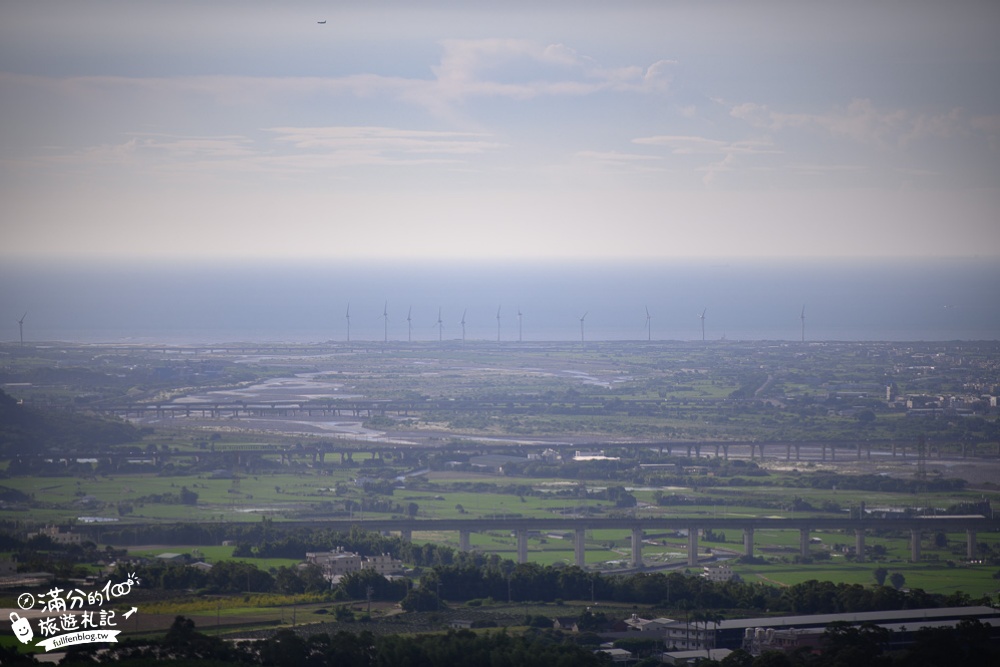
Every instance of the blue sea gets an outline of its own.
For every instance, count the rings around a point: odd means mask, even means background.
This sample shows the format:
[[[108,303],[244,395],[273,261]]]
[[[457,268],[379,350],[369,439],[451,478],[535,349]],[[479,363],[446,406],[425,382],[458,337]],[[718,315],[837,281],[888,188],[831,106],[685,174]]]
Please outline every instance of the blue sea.
[[[804,308],[806,341],[921,341],[1000,340],[1000,263],[994,258],[912,260],[673,260],[632,262],[600,261],[546,263],[363,262],[355,261],[79,263],[9,262],[0,268],[0,340],[17,341],[23,313],[25,342],[59,341],[124,343],[321,342],[347,340],[349,308],[351,341],[382,341],[387,332],[390,341],[437,341],[439,312],[444,340],[461,339],[463,314],[466,340],[497,341],[507,341],[573,341],[586,340],[701,340],[703,311],[705,339],[800,341]]]

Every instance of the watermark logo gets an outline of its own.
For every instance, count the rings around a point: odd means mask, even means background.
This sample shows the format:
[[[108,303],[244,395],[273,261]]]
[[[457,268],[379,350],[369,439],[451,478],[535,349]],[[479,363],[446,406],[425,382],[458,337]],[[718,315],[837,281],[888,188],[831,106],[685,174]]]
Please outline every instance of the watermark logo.
[[[88,592],[79,589],[67,590],[56,587],[40,595],[38,600],[32,593],[22,593],[18,598],[18,606],[26,612],[30,610],[41,612],[33,628],[30,617],[10,612],[11,630],[20,642],[29,646],[36,635],[43,638],[34,645],[48,651],[77,644],[105,642],[116,642],[120,630],[115,629],[119,618],[129,619],[138,610],[134,606],[120,613],[111,608],[129,594],[134,586],[139,586],[139,578],[132,572],[125,581],[113,584],[109,579],[101,589]]]

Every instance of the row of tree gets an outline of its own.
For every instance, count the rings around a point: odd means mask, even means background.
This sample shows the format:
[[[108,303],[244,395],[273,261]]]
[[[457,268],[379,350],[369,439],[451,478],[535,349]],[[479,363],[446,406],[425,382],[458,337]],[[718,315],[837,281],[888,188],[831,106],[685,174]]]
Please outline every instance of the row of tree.
[[[204,667],[228,665],[274,667],[400,667],[574,667],[607,666],[612,664],[609,654],[595,651],[600,638],[588,632],[573,636],[551,630],[530,629],[520,634],[509,634],[505,631],[478,634],[467,630],[411,636],[340,632],[304,636],[286,628],[265,639],[233,643],[199,633],[192,620],[178,616],[163,639],[128,640],[107,646],[85,645],[70,647],[65,662],[115,664],[143,667],[164,663]],[[955,663],[969,667],[990,667],[997,663],[1000,653],[991,638],[991,627],[977,620],[964,620],[952,629],[923,628],[916,632],[910,647],[890,651],[894,633],[875,625],[832,624],[822,635],[819,650],[805,648],[789,652],[767,651],[756,657],[743,650],[736,650],[720,661],[704,658],[698,662],[703,667],[933,667]],[[662,664],[660,657],[639,642],[627,646],[627,650],[638,649],[645,655],[635,667],[653,667]],[[0,663],[34,663],[34,657],[17,654],[15,650],[0,648]]]
[[[333,589],[316,567],[259,569],[252,564],[224,560],[207,571],[178,564],[154,562],[138,567],[139,576],[146,586],[167,589],[202,589],[213,592],[274,592],[290,594],[329,591],[338,599],[375,599],[399,602],[410,596],[409,607],[416,610],[436,609],[440,600],[459,602],[482,599],[555,602],[559,600],[589,600],[652,605],[674,610],[695,609],[729,609],[759,612],[766,610],[796,614],[842,613],[969,605],[974,601],[965,593],[930,594],[920,589],[905,591],[892,587],[826,582],[811,580],[781,589],[761,583],[715,582],[677,572],[608,576],[574,567],[543,566],[535,563],[514,564],[510,561],[477,562],[470,554],[460,554],[456,563],[434,566],[423,573],[418,590],[413,591],[406,580],[391,581],[370,569],[346,575]]]

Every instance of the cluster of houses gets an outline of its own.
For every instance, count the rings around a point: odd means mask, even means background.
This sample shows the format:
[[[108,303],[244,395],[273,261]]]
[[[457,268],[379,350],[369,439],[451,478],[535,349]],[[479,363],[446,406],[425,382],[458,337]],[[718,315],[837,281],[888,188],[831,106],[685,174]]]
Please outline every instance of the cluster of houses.
[[[691,664],[705,658],[720,660],[737,648],[742,649],[754,656],[770,651],[821,650],[823,634],[831,623],[844,622],[854,625],[869,623],[892,631],[889,648],[898,649],[910,645],[922,627],[951,628],[966,619],[975,619],[987,626],[994,641],[1000,637],[1000,611],[988,606],[962,607],[757,618],[690,622],[665,618],[644,619],[635,614],[613,626],[610,632],[600,633],[606,639],[636,637],[653,639],[665,648],[660,659],[667,664]],[[627,662],[636,659],[633,654],[610,641],[598,649],[610,655],[613,662]],[[571,620],[561,622],[557,619],[555,627],[572,632],[577,631]]]
[[[399,574],[403,572],[403,562],[387,554],[371,556],[365,556],[339,548],[332,551],[322,552],[307,552],[305,562],[318,566],[321,570],[325,579],[333,584],[339,583],[341,576],[366,569],[370,569],[381,575],[388,577]]]

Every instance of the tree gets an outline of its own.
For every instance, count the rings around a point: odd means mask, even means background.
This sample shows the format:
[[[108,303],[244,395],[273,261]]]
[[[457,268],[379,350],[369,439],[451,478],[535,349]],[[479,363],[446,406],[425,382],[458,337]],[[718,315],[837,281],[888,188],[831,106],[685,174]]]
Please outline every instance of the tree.
[[[792,667],[793,664],[787,654],[779,650],[771,650],[764,652],[753,660],[752,667]]]
[[[894,572],[889,576],[889,580],[891,584],[895,589],[900,590],[905,584],[905,577],[902,573],[898,572]]]
[[[887,577],[889,573],[887,569],[883,567],[878,567],[873,572],[873,576],[879,586],[884,585]]]
[[[188,489],[186,486],[183,486],[180,492],[180,500],[181,504],[190,505],[196,505],[199,497],[197,493]]]
[[[436,593],[422,587],[410,590],[400,603],[403,610],[415,612],[422,611],[434,611],[440,608],[441,603]]]
[[[884,655],[883,651],[889,640],[891,633],[888,629],[869,623],[856,626],[840,621],[830,624],[822,635],[824,664],[835,666],[878,666],[891,664],[891,660]]]
[[[737,649],[733,651],[719,662],[721,667],[751,667],[755,657],[743,649]]]

